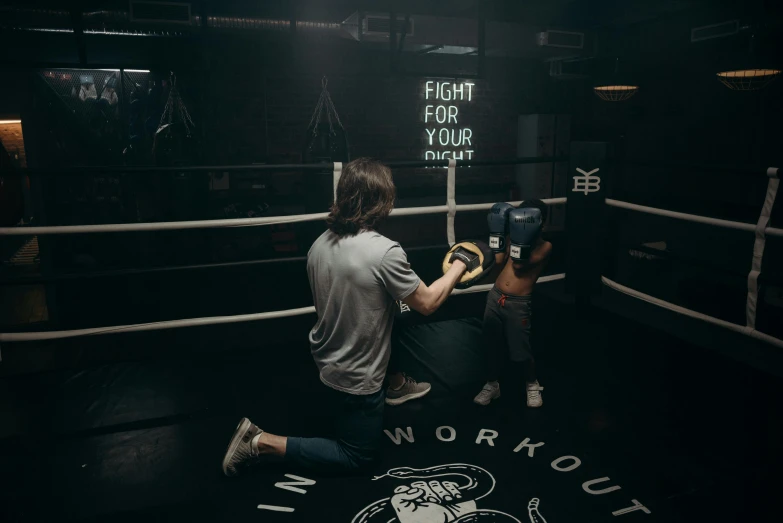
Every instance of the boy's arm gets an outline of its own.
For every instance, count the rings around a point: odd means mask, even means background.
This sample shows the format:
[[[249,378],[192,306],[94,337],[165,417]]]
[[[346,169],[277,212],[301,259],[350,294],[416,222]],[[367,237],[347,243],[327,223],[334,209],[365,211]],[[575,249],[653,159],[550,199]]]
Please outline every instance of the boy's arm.
[[[522,267],[529,267],[547,263],[551,254],[552,248],[552,244],[549,242],[544,242],[532,252],[530,258],[525,261],[514,262]]]
[[[499,252],[495,254],[495,262],[497,266],[503,266],[508,258],[510,251],[510,245],[507,239],[506,244],[506,248],[505,252]]]
[[[510,246],[507,239],[506,244],[506,248],[505,252],[499,252],[495,254],[495,264],[488,275],[486,279],[489,281],[495,281],[499,276],[505,266],[507,260],[509,255],[510,250]]]
[[[534,250],[528,263],[532,265],[546,264],[550,257],[552,249],[552,244],[549,242],[544,242],[539,248]]]

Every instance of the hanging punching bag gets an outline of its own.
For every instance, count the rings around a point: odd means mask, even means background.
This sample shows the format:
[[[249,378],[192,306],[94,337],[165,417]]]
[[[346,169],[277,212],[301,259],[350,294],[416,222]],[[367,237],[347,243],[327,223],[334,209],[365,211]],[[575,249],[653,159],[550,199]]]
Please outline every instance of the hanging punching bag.
[[[308,127],[303,158],[304,163],[337,162],[350,162],[350,156],[347,135],[327,89],[328,81],[325,76],[322,80],[322,91],[315,110]]]
[[[321,94],[307,130],[303,158],[303,163],[324,163],[339,162],[346,163],[350,161],[350,154],[347,135],[327,89],[328,78],[323,77]],[[332,169],[314,172],[310,171],[304,173],[308,180],[304,185],[308,188],[304,199],[307,213],[323,212],[329,209],[333,198],[333,192]]]
[[[176,77],[172,72],[171,76],[169,96],[153,139],[153,155],[156,165],[163,166],[192,165],[196,163],[197,149],[194,134],[194,124],[178,90]]]

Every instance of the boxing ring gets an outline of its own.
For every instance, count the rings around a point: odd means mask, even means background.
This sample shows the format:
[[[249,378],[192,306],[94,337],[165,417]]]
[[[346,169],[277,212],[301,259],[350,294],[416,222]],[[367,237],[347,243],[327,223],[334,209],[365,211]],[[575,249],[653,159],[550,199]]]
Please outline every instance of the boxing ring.
[[[729,322],[679,306],[629,288],[602,276],[603,283],[608,287],[622,293],[683,315],[722,327],[768,343],[775,346],[783,348],[783,340],[755,330],[759,288],[758,282],[764,255],[767,236],[783,238],[783,229],[768,226],[779,186],[778,168],[769,168],[766,173],[769,179],[766,197],[761,210],[758,222],[754,224],[725,220],[643,206],[607,198],[605,203],[610,207],[628,210],[690,222],[755,233],[755,240],[750,271],[748,275],[748,289],[746,309],[746,325],[741,325]]]
[[[770,227],[769,223],[779,184],[778,168],[769,167],[765,173],[769,179],[766,197],[756,224],[725,220],[644,206],[608,198],[604,199],[606,206],[679,220],[754,233],[756,237],[748,281],[746,324],[740,325],[724,321],[662,300],[619,284],[602,275],[600,280],[609,288],[674,312],[728,329],[782,348],[783,341],[754,329],[758,296],[758,281],[767,237],[783,237],[783,229]],[[88,234],[253,227],[321,221],[327,217],[328,212],[298,215],[235,219],[182,221],[164,222],[59,226],[21,227],[0,228],[0,236],[12,236]],[[0,333],[0,343],[48,340],[86,336],[158,330],[268,320],[316,313],[313,306],[301,308],[260,313],[217,317],[207,317],[107,327],[39,332]],[[391,214],[391,218],[432,214],[447,214],[446,233],[448,244],[452,245],[457,241],[454,226],[454,218],[458,212],[489,210],[494,203],[456,205],[456,188],[457,167],[514,165],[556,162],[565,159],[532,157],[503,161],[405,161],[388,163],[393,168],[446,168],[446,204],[438,206],[395,208]],[[260,171],[267,169],[321,171],[328,168],[332,172],[333,186],[335,192],[343,164],[336,162],[332,164],[191,167],[150,169],[156,172],[227,172]],[[461,290],[455,290],[453,294],[487,292],[493,285],[484,284]],[[566,273],[543,276],[539,281],[543,283],[565,279]],[[566,205],[567,197],[543,199],[549,206]],[[95,169],[65,170],[61,174],[88,174]],[[125,168],[120,172],[151,171],[147,169]],[[508,202],[516,206],[521,202]]]
[[[498,410],[470,411],[470,397],[432,393],[426,401],[386,410],[383,459],[372,474],[335,479],[277,467],[233,482],[216,474],[221,452],[237,415],[262,416],[269,430],[306,431],[323,420],[317,382],[304,370],[278,367],[279,361],[306,365],[305,332],[297,330],[301,351],[259,341],[249,357],[227,362],[214,354],[153,362],[104,365],[55,377],[47,375],[5,385],[22,397],[20,411],[36,412],[38,400],[55,412],[46,423],[26,420],[24,434],[0,440],[0,470],[23,471],[34,461],[33,473],[21,475],[34,481],[53,463],[52,484],[57,486],[48,503],[40,503],[37,489],[30,503],[62,508],[77,521],[137,521],[141,518],[222,521],[259,517],[267,521],[369,521],[436,521],[398,518],[401,497],[438,479],[451,494],[464,497],[447,508],[462,516],[456,522],[622,521],[626,520],[675,521],[672,498],[687,497],[694,485],[677,485],[685,495],[662,492],[659,484],[699,475],[670,457],[691,453],[665,440],[671,422],[657,398],[639,399],[640,390],[655,391],[657,374],[667,369],[667,361],[658,361],[657,347],[645,348],[642,338],[628,351],[627,338],[654,332],[616,323],[617,314],[600,326],[593,316],[602,315],[601,294],[607,291],[695,322],[731,332],[777,352],[783,341],[756,329],[760,277],[767,239],[778,242],[783,230],[769,225],[779,183],[778,168],[752,173],[767,178],[767,192],[756,224],[676,212],[615,199],[590,185],[593,158],[575,152],[568,158],[520,158],[494,162],[440,161],[388,162],[392,169],[427,168],[444,175],[445,205],[395,208],[389,219],[432,215],[445,218],[446,244],[464,240],[454,220],[459,213],[488,211],[495,202],[457,205],[457,181],[462,167],[569,162],[568,179],[578,178],[565,196],[544,199],[549,206],[566,206],[567,254],[581,249],[580,238],[598,246],[587,225],[606,236],[603,220],[586,220],[579,199],[604,213],[623,211],[755,234],[747,283],[746,324],[733,323],[659,298],[615,281],[593,267],[570,264],[539,279],[547,293],[541,308],[556,363],[543,363],[546,408],[521,413],[512,403],[500,404]],[[313,316],[314,306],[73,329],[1,333],[0,348],[22,352],[46,341],[117,339],[109,334],[135,335],[217,325],[229,329]],[[422,352],[422,362],[473,370],[478,358],[464,347],[479,344],[480,319],[405,321],[416,313],[398,316],[402,343]],[[209,229],[226,230],[324,221],[327,212],[252,218],[136,223],[0,228],[0,235],[73,235]],[[586,340],[611,346],[619,368],[600,374],[622,405],[620,415],[669,420],[650,425],[612,421],[613,403],[592,399],[592,372],[600,372]],[[274,170],[330,171],[333,189],[340,177],[341,163],[318,165],[211,167],[151,169],[158,172],[233,172]],[[482,282],[467,289],[455,290],[445,305],[479,303],[493,284]],[[79,274],[36,279],[42,283],[79,279]],[[284,263],[304,258],[264,259],[264,264]],[[758,435],[758,431],[735,434],[738,442]],[[712,411],[687,424],[697,429]],[[46,440],[52,433],[56,441],[50,456]],[[72,169],[66,175],[105,171]],[[253,268],[256,261],[236,262],[236,266]],[[716,437],[716,452],[723,452],[721,437]],[[447,351],[431,351],[437,344],[449,346]],[[601,174],[611,169],[599,158]],[[737,430],[749,430],[747,420]],[[166,267],[149,271],[166,274]]]
[[[0,228],[0,235],[49,235],[109,233],[252,227],[321,221],[326,219],[328,212],[301,215],[235,219],[170,222],[7,228]],[[0,333],[0,343],[7,342],[37,341],[117,333],[125,333],[275,319],[316,313],[313,306],[288,310],[222,317],[195,318],[142,324],[71,330],[28,333]],[[447,233],[449,244],[455,244],[454,218],[458,212],[489,210],[494,203],[457,205],[455,192],[457,161],[451,160],[447,162],[433,161],[409,161],[388,163],[393,168],[427,168],[446,167],[447,204],[439,206],[396,208],[391,212],[391,218],[432,214],[447,214]],[[281,170],[313,170],[321,171],[327,168],[333,173],[333,187],[335,192],[343,165],[337,162],[332,164],[275,165],[244,167],[200,167],[184,169],[203,172],[229,172],[270,169]],[[514,165],[551,162],[558,159],[532,157],[497,162],[483,161],[465,162],[465,166],[485,166]],[[455,289],[454,294],[485,292],[491,288],[490,284],[472,286],[468,289]],[[567,200],[563,197],[543,200],[550,205],[563,205]],[[541,281],[553,281],[565,278],[564,274],[545,276]],[[164,172],[181,172],[183,169],[166,168],[158,170]],[[82,171],[65,171],[66,173],[77,174]],[[122,172],[133,172],[133,169],[123,169]]]

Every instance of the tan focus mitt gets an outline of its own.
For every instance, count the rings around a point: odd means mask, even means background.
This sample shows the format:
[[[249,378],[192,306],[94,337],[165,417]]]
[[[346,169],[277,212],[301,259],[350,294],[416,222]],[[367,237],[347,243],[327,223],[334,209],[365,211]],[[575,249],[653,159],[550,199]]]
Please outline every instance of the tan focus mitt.
[[[462,289],[467,288],[479,282],[492,268],[495,264],[495,257],[487,244],[481,241],[467,240],[455,244],[448,252],[444,258],[442,266],[444,275],[451,268],[453,260],[467,257],[473,259],[465,263],[469,267],[455,287]]]

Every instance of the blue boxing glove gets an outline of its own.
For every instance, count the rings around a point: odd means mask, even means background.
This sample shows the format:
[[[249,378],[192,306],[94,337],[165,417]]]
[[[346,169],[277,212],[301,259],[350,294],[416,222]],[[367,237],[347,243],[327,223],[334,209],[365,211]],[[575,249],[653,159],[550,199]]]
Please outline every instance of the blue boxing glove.
[[[540,209],[531,207],[512,210],[509,214],[510,248],[510,256],[513,261],[519,261],[523,262],[529,260],[531,254],[536,244],[542,229],[542,214]]]
[[[501,252],[505,252],[506,247],[505,243],[505,239],[508,229],[508,215],[515,208],[511,205],[503,202],[494,204],[490,210],[487,219],[490,233],[489,238],[489,246],[492,251],[496,253]]]

